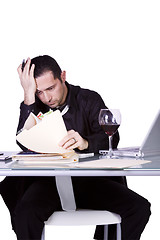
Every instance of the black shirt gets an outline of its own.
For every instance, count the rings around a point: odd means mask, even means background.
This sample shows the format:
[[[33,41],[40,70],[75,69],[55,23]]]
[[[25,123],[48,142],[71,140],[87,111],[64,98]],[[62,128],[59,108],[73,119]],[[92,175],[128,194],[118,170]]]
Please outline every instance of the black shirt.
[[[97,92],[82,88],[78,86],[74,86],[65,82],[68,89],[68,95],[67,93],[66,103],[69,107],[69,109],[63,116],[63,117],[67,130],[71,130],[72,129],[78,132],[82,137],[88,141],[89,145],[88,149],[81,152],[92,152],[96,153],[100,150],[108,149],[108,136],[104,132],[99,125],[98,120],[98,116],[101,109],[106,108],[105,104],[101,97]],[[32,112],[37,115],[40,111],[44,113],[50,110],[49,106],[43,104],[36,96],[36,102],[33,104],[28,106],[21,102],[20,111],[20,115],[18,127],[17,131],[23,128],[25,122],[31,111]],[[117,147],[119,140],[119,136],[118,132],[113,135],[112,143],[112,147],[115,148]],[[20,145],[23,150],[25,149]],[[61,112],[63,109],[60,108]],[[51,110],[56,110],[55,108]]]

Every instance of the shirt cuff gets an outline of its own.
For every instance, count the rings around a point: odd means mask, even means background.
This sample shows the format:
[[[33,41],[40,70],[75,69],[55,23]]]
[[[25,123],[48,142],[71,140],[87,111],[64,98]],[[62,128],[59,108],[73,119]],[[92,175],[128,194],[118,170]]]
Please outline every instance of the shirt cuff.
[[[25,103],[23,102],[22,101],[20,108],[20,109],[25,111],[29,113],[32,112],[34,112],[35,107],[35,103],[34,103],[30,105],[23,104]]]
[[[22,115],[24,119],[27,119],[30,113],[33,112],[34,114],[35,110],[35,105],[37,104],[34,103],[30,105],[23,104],[25,103],[23,101],[20,106],[21,113],[21,117]]]

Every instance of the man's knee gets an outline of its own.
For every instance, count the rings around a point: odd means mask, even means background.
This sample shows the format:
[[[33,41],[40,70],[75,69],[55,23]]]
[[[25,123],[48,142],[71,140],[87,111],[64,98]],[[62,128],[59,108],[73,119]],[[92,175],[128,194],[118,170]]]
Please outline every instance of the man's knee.
[[[140,210],[144,217],[145,215],[146,217],[147,219],[148,217],[148,220],[151,214],[151,206],[150,202],[146,199],[145,198],[142,205],[141,203]]]
[[[38,209],[38,208],[32,201],[28,201],[22,200],[17,204],[14,214],[14,217],[16,225],[18,224],[22,225],[20,224],[27,224],[29,222],[36,221],[37,218],[40,218],[39,213],[40,215],[40,209]]]

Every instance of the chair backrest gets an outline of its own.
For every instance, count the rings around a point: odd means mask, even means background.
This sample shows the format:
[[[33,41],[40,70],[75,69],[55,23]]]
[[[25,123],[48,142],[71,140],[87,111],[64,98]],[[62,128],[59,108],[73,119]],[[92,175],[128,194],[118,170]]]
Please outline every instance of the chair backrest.
[[[73,189],[71,176],[57,176],[55,177],[56,181],[57,189],[59,194],[62,207],[63,210],[68,211],[75,211],[76,209],[76,205],[74,195]]]

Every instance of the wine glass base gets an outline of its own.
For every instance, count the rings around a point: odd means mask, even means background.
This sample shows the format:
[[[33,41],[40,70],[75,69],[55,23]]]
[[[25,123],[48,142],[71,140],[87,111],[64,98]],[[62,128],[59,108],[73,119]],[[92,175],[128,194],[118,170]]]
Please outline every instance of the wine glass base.
[[[119,159],[120,157],[116,155],[114,155],[114,151],[111,152],[113,153],[109,153],[109,150],[101,150],[99,151],[100,157],[101,158],[114,159]]]

